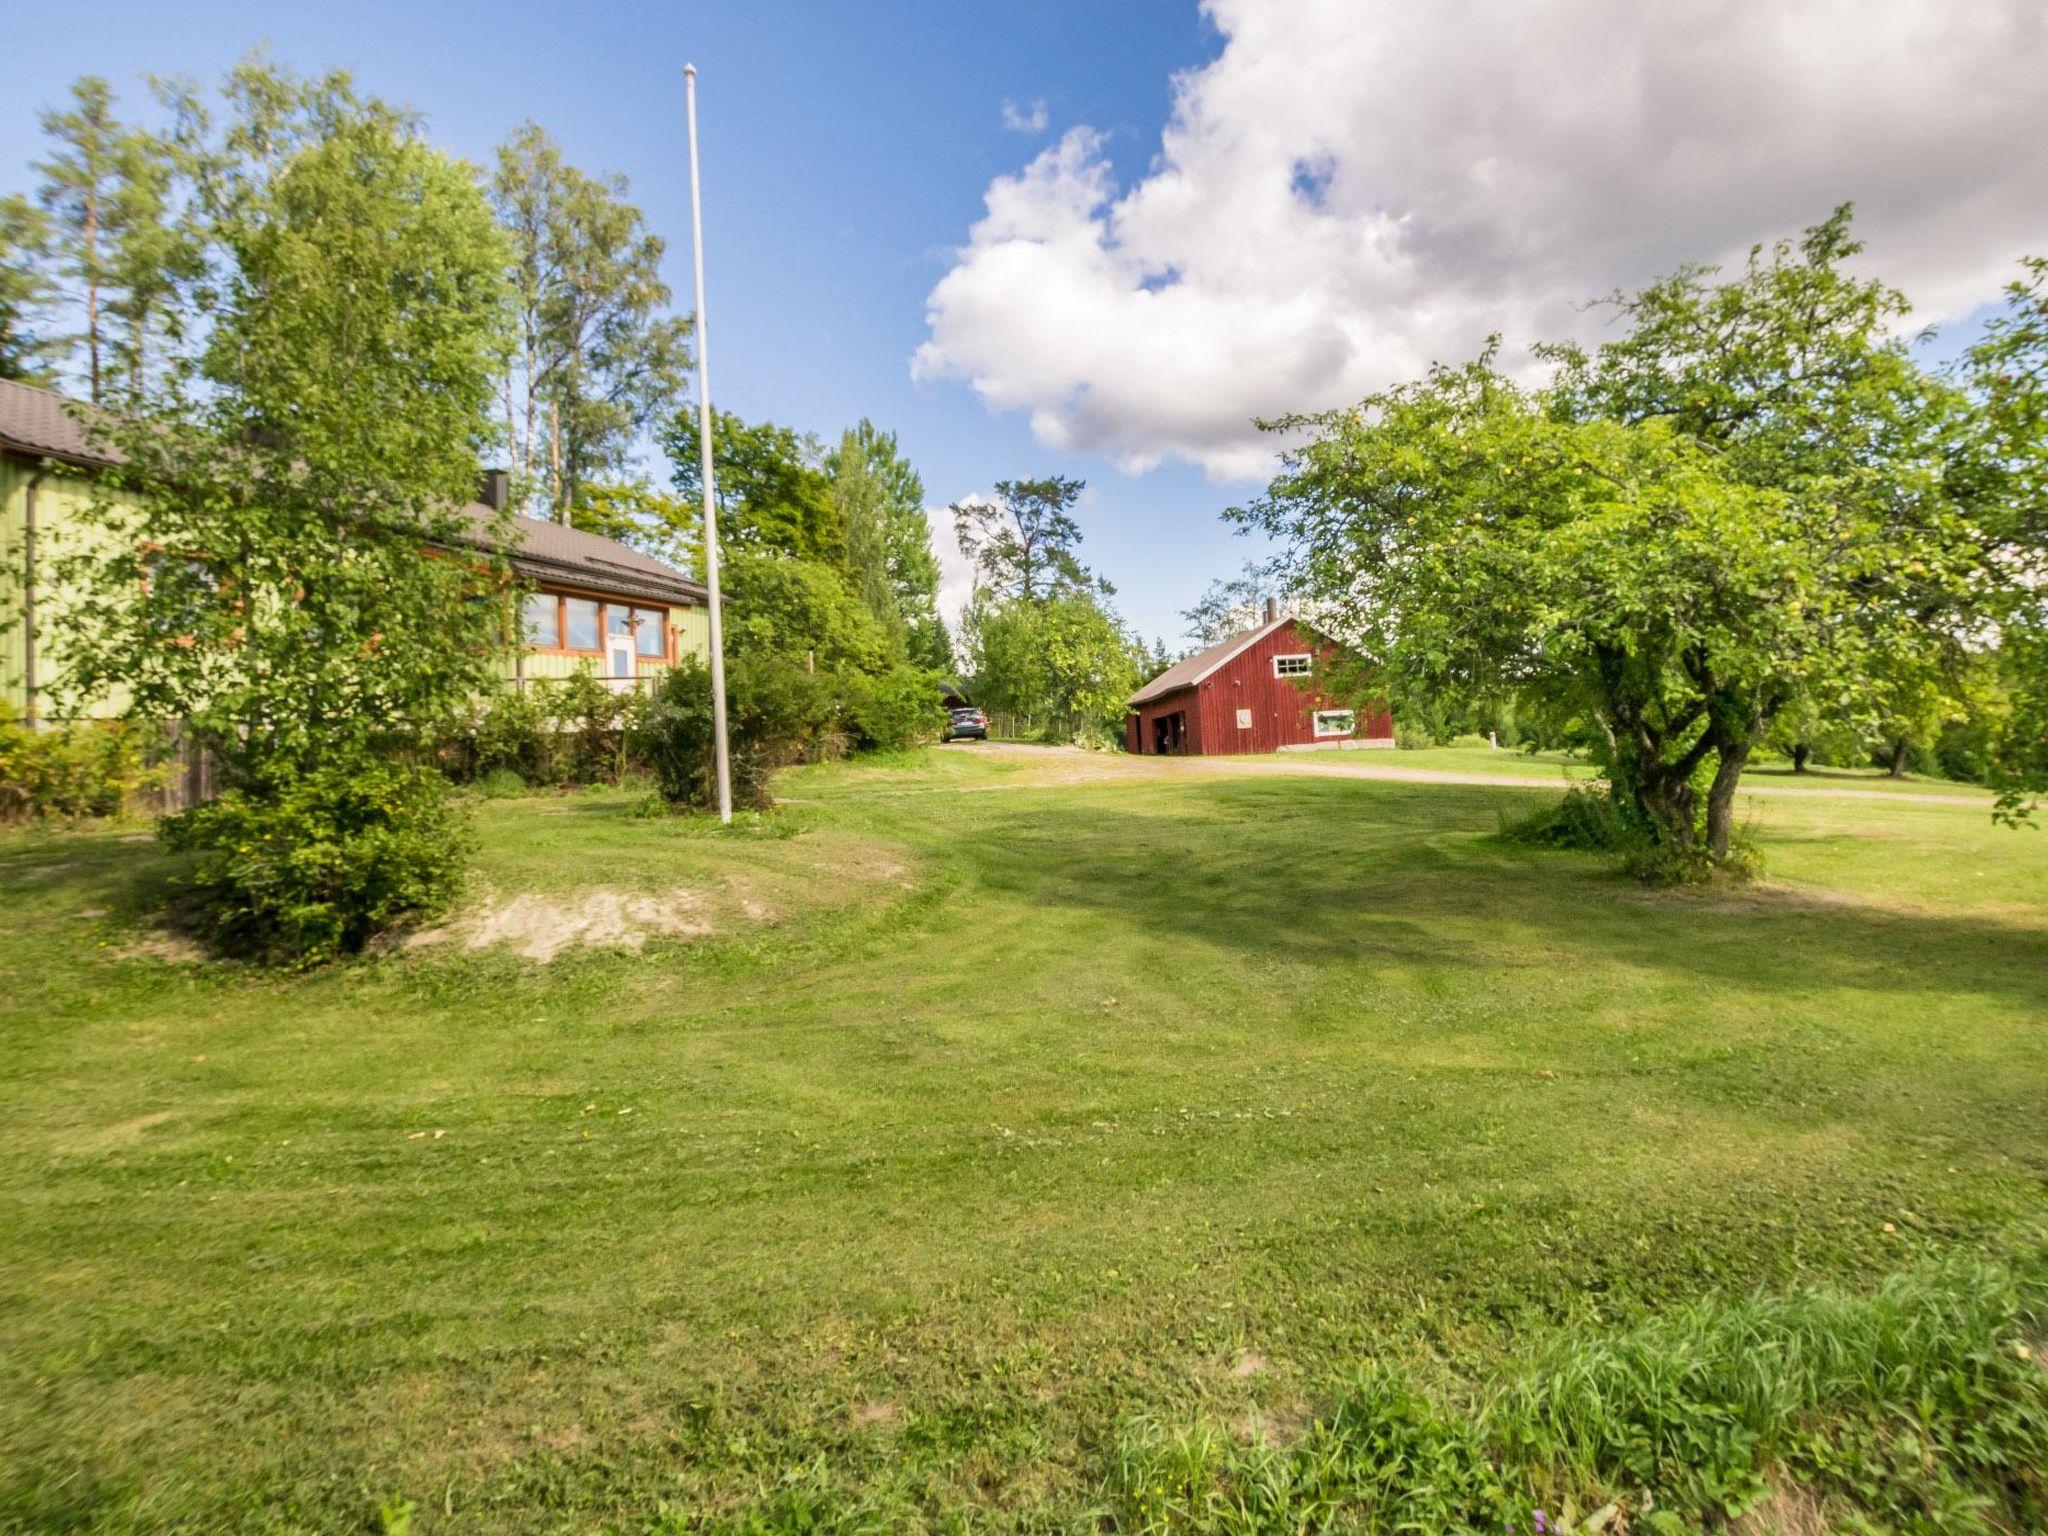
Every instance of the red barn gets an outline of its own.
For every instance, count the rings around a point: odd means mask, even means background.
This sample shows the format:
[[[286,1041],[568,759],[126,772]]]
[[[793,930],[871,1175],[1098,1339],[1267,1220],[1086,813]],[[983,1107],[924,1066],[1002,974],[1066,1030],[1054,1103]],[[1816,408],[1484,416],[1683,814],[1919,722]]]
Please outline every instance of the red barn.
[[[1393,747],[1393,720],[1385,710],[1359,712],[1331,700],[1316,683],[1338,654],[1336,644],[1291,616],[1274,616],[1270,607],[1266,621],[1180,661],[1130,696],[1126,745],[1132,753],[1209,755],[1259,753],[1314,747]]]

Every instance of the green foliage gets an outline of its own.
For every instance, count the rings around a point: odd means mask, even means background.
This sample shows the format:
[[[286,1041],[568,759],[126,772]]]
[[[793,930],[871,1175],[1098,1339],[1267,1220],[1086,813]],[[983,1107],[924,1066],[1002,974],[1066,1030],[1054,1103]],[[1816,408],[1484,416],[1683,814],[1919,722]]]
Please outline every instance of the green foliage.
[[[662,314],[671,294],[660,274],[665,242],[649,230],[623,176],[593,177],[564,162],[559,146],[546,131],[529,120],[499,148],[490,186],[492,202],[509,239],[512,301],[517,315],[518,346],[503,391],[517,495],[538,499],[537,514],[565,522],[585,510],[593,483],[625,469],[636,439],[680,400],[689,364],[690,320]]]
[[[446,780],[431,767],[367,753],[337,758],[256,788],[237,788],[161,824],[169,847],[198,856],[184,880],[194,899],[192,925],[225,953],[264,961],[314,963],[355,951],[397,921],[442,911],[458,892],[470,843],[451,807]]]
[[[999,602],[1014,600],[1030,603],[1075,591],[1111,593],[1112,589],[1081,564],[1076,550],[1083,537],[1071,511],[1085,488],[1085,482],[1056,475],[1037,479],[999,481],[995,500],[975,497],[951,506],[959,547],[976,568],[978,586]]]
[[[1287,590],[1282,573],[1271,564],[1248,563],[1237,577],[1214,580],[1194,605],[1180,615],[1188,624],[1188,633],[1203,645],[1217,643],[1231,635],[1260,624],[1269,600],[1291,608],[1294,595]]]
[[[844,532],[846,563],[855,589],[902,653],[912,650],[913,636],[922,635],[922,651],[928,659],[932,644],[928,631],[939,624],[936,605],[939,570],[931,549],[921,479],[899,450],[896,438],[864,419],[844,433],[838,446],[824,461],[839,522]]]
[[[840,569],[825,562],[769,551],[743,549],[731,552],[723,563],[722,584],[728,607],[725,630],[729,652],[735,656],[776,656],[819,669],[878,673],[891,663],[889,633],[853,590]]]
[[[987,591],[977,597],[965,616],[965,638],[976,700],[986,708],[1014,717],[1050,740],[1080,739],[1105,744],[1120,741],[1127,699],[1140,683],[1144,649],[1099,600],[1085,591],[1070,591],[1042,601],[1000,601]]]
[[[1981,476],[1980,494],[1995,535],[1995,549],[2011,568],[2024,574],[2004,619],[2002,658],[2011,692],[2011,707],[1993,750],[1992,780],[2002,789],[1999,817],[2016,825],[2030,817],[2036,798],[2048,794],[2048,257],[2033,256],[2023,263],[2022,276],[2009,287],[2005,310],[1990,321],[1966,358],[1967,376],[1984,407],[1975,463]]]
[[[773,553],[842,567],[846,558],[846,532],[829,477],[821,466],[822,452],[815,439],[769,422],[750,424],[730,412],[713,409],[712,420],[715,495],[721,550]],[[696,409],[681,409],[672,414],[659,434],[679,493],[690,503],[701,503],[702,492],[699,425]]]
[[[1384,1367],[1361,1371],[1302,1440],[1284,1449],[1259,1440],[1247,1447],[1208,1432],[1140,1431],[1120,1442],[1105,1491],[1119,1531],[1279,1534],[1324,1529],[1461,1533],[1618,1528],[1677,1533],[1713,1528],[1758,1504],[1775,1484],[1869,1530],[2000,1531],[2036,1527],[2048,1514],[2040,1448],[2048,1439],[2048,1376],[2033,1357],[2048,1310],[2048,1287],[2037,1258],[2018,1268],[1964,1261],[1898,1276],[1868,1297],[1821,1290],[1696,1305],[1626,1332],[1570,1334],[1468,1409],[1441,1403]]]
[[[881,751],[899,751],[935,741],[947,723],[942,687],[935,674],[907,665],[898,665],[872,678],[850,678],[845,705],[846,718],[858,746]]]
[[[569,509],[569,521],[573,527],[640,549],[701,580],[705,576],[701,509],[698,505],[634,480],[583,483],[576,504]]]
[[[0,710],[0,824],[51,818],[74,819],[117,815],[132,795],[157,777],[145,764],[140,733],[122,722],[82,722],[55,729],[30,729]]]
[[[1288,541],[1300,582],[1397,699],[1515,697],[1552,740],[1588,735],[1621,800],[1677,868],[1731,859],[1734,792],[1744,762],[1792,700],[1911,691],[1952,673],[1999,585],[1948,454],[1964,399],[1917,367],[1897,329],[1904,300],[1843,270],[1854,251],[1844,210],[1792,243],[1753,253],[1745,271],[1726,282],[1690,267],[1617,304],[1630,330],[1590,356],[1571,348],[1543,349],[1560,367],[1554,387],[1527,392],[1496,372],[1493,354],[1370,398],[1359,407],[1274,424],[1312,432],[1262,500],[1232,516]]]
[[[0,196],[0,379],[48,383],[51,354],[57,350],[56,339],[46,332],[56,291],[45,269],[44,256],[49,236],[48,222],[41,210],[20,195]]]
[[[183,720],[235,779],[276,783],[280,758],[311,764],[393,734],[424,737],[457,718],[492,681],[506,636],[502,570],[483,553],[428,559],[424,546],[470,549],[476,531],[458,510],[470,500],[504,342],[503,243],[470,170],[427,146],[395,111],[356,97],[343,78],[310,84],[245,64],[230,91],[239,112],[207,151],[198,185],[213,276],[211,328],[194,350],[169,361],[163,386],[99,430],[123,461],[91,515],[104,528],[103,555],[67,565],[65,685],[79,701],[119,689],[140,717]]]
[[[663,799],[671,806],[705,809],[717,806],[713,691],[709,671],[692,658],[662,675],[636,730],[636,752],[649,770]],[[767,786],[776,734],[802,728],[792,720],[805,712],[787,668],[777,665],[765,679],[759,670],[735,666],[727,671],[731,795],[736,808],[763,809],[773,802]]]

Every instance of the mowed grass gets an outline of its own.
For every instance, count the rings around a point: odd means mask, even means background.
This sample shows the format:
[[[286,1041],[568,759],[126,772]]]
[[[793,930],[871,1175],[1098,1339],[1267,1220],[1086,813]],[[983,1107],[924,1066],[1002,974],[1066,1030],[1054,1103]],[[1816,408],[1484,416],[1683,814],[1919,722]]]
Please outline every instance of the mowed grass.
[[[576,904],[593,887],[699,901],[712,934],[531,960],[457,940],[293,978],[190,962],[145,929],[169,864],[136,828],[0,838],[0,1072],[0,1529],[375,1530],[379,1505],[414,1504],[413,1531],[644,1530],[661,1518],[731,1513],[791,1483],[851,1492],[911,1523],[1088,1528],[1119,1436],[1137,1423],[1288,1435],[1331,1402],[1340,1375],[1368,1366],[1481,1383],[1562,1329],[1630,1324],[1701,1296],[1824,1281],[1858,1288],[1926,1259],[2003,1251],[2048,1217],[2048,848],[1971,807],[1778,796],[1749,803],[1771,878],[1745,891],[1650,893],[1591,858],[1510,850],[1489,834],[1555,788],[1125,772],[1118,764],[965,748],[788,773],[780,816],[730,833],[636,816],[628,791],[483,802],[480,891]]]

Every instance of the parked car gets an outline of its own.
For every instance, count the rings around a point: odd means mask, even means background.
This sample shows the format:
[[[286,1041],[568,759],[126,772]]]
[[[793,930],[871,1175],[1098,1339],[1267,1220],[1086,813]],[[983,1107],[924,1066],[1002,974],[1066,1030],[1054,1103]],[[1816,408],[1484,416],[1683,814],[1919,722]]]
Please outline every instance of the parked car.
[[[942,736],[942,742],[950,742],[959,739],[972,739],[986,741],[988,733],[987,715],[979,708],[968,706],[949,709],[949,724]]]

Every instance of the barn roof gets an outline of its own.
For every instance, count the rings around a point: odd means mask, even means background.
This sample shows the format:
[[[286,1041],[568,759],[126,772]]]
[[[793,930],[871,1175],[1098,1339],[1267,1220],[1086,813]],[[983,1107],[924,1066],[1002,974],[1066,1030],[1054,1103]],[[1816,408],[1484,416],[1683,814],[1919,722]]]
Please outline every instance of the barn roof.
[[[515,515],[502,523],[495,509],[478,501],[460,509],[471,530],[470,543],[493,548],[502,532],[508,536],[503,552],[517,572],[532,580],[578,585],[627,597],[702,605],[709,598],[706,587],[661,561],[618,542],[568,526]],[[118,461],[118,449],[89,433],[86,423],[96,408],[36,386],[0,379],[0,450],[35,458],[50,458],[90,468]]]
[[[1292,621],[1292,615],[1282,615],[1257,626],[1235,634],[1180,661],[1143,686],[1128,699],[1128,705],[1136,706],[1199,683],[1253,645]]]

